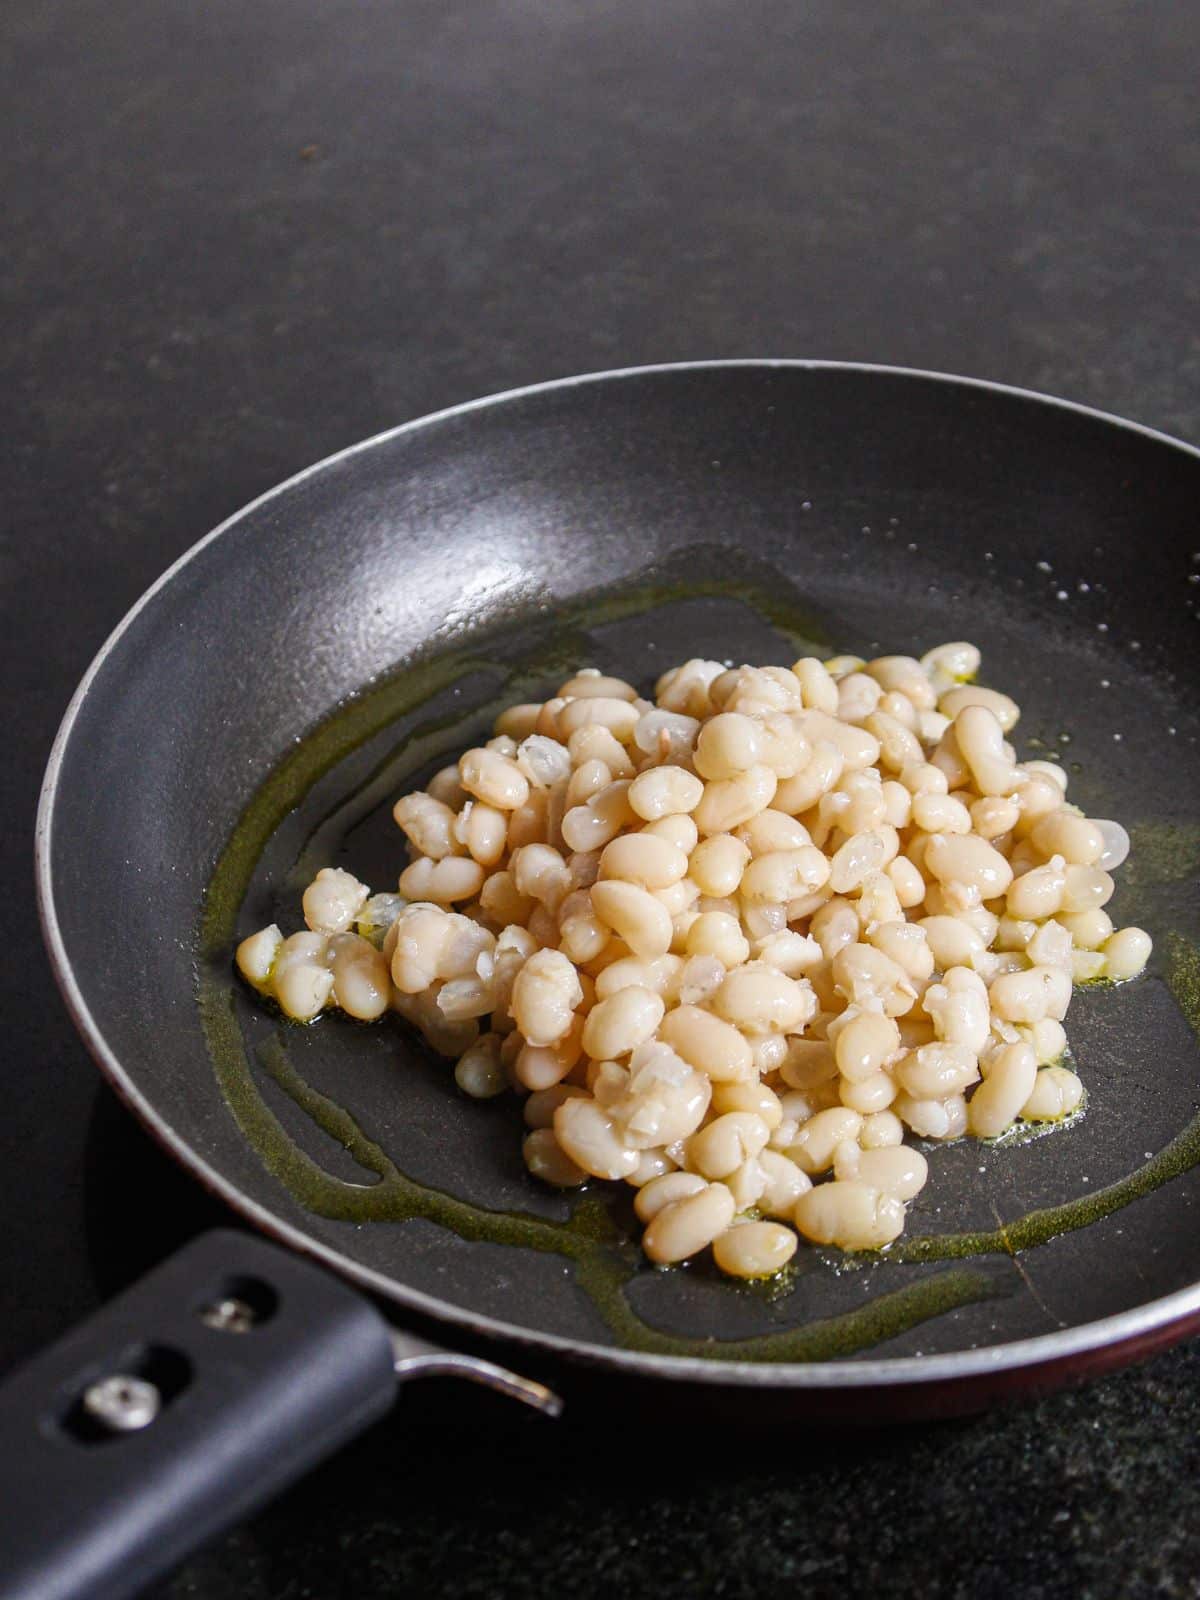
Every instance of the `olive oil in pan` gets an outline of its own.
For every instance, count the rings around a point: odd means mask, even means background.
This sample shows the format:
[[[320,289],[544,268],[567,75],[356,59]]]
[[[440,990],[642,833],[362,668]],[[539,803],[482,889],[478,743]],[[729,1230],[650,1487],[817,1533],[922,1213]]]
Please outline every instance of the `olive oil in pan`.
[[[206,982],[200,998],[206,1033],[219,1079],[237,1122],[267,1168],[306,1209],[320,1216],[353,1223],[397,1223],[420,1217],[446,1228],[460,1238],[554,1254],[572,1261],[576,1283],[589,1297],[618,1346],[646,1353],[761,1362],[808,1362],[847,1357],[961,1307],[1008,1294],[1008,1284],[986,1274],[954,1268],[877,1296],[853,1311],[758,1336],[724,1341],[671,1334],[647,1322],[630,1306],[624,1290],[638,1272],[640,1252],[633,1240],[621,1234],[598,1197],[583,1191],[564,1223],[519,1212],[487,1210],[419,1182],[400,1172],[386,1152],[360,1128],[347,1111],[305,1082],[287,1055],[287,1024],[258,1051],[263,1069],[323,1133],[340,1144],[375,1181],[358,1185],[330,1174],[291,1139],[256,1088],[229,993]]]
[[[584,1191],[567,1222],[478,1207],[407,1177],[343,1108],[305,1082],[288,1057],[285,1025],[259,1052],[264,1070],[316,1126],[346,1149],[375,1182],[358,1185],[333,1176],[296,1145],[267,1106],[255,1084],[227,983],[208,981],[202,986],[201,1006],[208,1041],[221,1085],[240,1126],[266,1166],[298,1201],[314,1214],[354,1223],[399,1222],[422,1216],[463,1238],[558,1254],[573,1262],[577,1284],[589,1295],[618,1345],[650,1353],[761,1361],[817,1361],[849,1356],[960,1307],[1006,1294],[1004,1282],[980,1273],[951,1270],[876,1297],[853,1312],[746,1339],[717,1341],[673,1335],[644,1321],[628,1303],[624,1291],[639,1269],[637,1245],[617,1231],[605,1207]],[[1199,1114],[1161,1151],[1128,1177],[1077,1200],[1027,1213],[991,1231],[903,1238],[885,1252],[891,1263],[922,1263],[1016,1254],[1098,1221],[1151,1192],[1200,1163]],[[1190,1023],[1200,1037],[1200,949],[1176,936],[1168,941],[1168,983]]]
[[[812,621],[774,593],[722,584],[654,584],[577,605],[559,615],[542,645],[503,665],[483,656],[480,642],[416,663],[349,702],[296,747],[264,783],[247,809],[214,870],[203,910],[199,999],[202,1022],[219,1082],[238,1124],[267,1167],[301,1204],[318,1215],[359,1223],[424,1217],[461,1237],[557,1254],[571,1260],[578,1285],[591,1297],[616,1344],[648,1352],[755,1361],[810,1361],[850,1355],[965,1305],[1009,1292],[997,1276],[955,1268],[877,1296],[853,1312],[745,1339],[718,1341],[677,1336],[650,1325],[633,1310],[624,1291],[639,1269],[640,1254],[596,1197],[583,1192],[566,1222],[478,1207],[410,1179],[340,1106],[306,1083],[288,1058],[285,1027],[259,1052],[262,1067],[314,1124],[344,1147],[375,1181],[357,1185],[331,1175],[291,1140],[260,1094],[233,1006],[231,961],[238,913],[268,840],[319,779],[363,744],[449,689],[482,676],[495,686],[491,700],[417,727],[310,830],[288,880],[302,886],[330,858],[350,831],[398,792],[415,771],[462,744],[445,738],[467,715],[481,721],[515,700],[529,697],[594,654],[588,630],[675,601],[718,597],[746,604],[801,653],[825,654]],[[1200,1162],[1200,1116],[1128,1178],[1067,1204],[1036,1210],[991,1231],[901,1239],[885,1253],[892,1263],[928,1263],[984,1256],[1009,1256],[1106,1217]],[[1142,875],[1128,884],[1133,896],[1143,901],[1153,886],[1187,876],[1196,840],[1145,824],[1135,835],[1135,861],[1145,846]],[[1167,981],[1182,1010],[1200,1036],[1200,952],[1178,934],[1167,943]],[[729,1293],[755,1292],[729,1284]]]

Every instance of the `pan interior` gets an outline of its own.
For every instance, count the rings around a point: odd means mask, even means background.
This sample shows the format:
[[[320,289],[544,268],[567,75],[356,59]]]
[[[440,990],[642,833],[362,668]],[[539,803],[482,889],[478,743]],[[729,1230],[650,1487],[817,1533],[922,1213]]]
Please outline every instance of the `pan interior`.
[[[1021,397],[820,369],[708,369],[706,375],[595,386],[513,403],[501,429],[488,409],[352,456],[237,521],[146,607],[98,675],[67,748],[55,822],[55,907],[88,1007],[141,1096],[220,1176],[302,1233],[411,1295],[552,1337],[661,1353],[772,1361],[960,1351],[1042,1334],[1133,1308],[1200,1280],[1197,1236],[1200,961],[1193,582],[1184,505],[1197,483],[1196,459],[1146,436]],[[232,942],[269,921],[297,928],[299,893],[319,865],[346,865],[377,888],[391,888],[403,860],[390,803],[476,739],[503,703],[546,695],[576,665],[591,664],[649,686],[664,666],[692,655],[788,664],[803,652],[912,653],[963,636],[984,650],[983,677],[1019,700],[1018,752],[1060,757],[1087,814],[1120,817],[1135,839],[1111,912],[1151,928],[1157,947],[1149,975],[1132,985],[1077,994],[1067,1028],[1089,1101],[1083,1118],[1025,1143],[938,1147],[900,1245],[870,1264],[803,1247],[784,1283],[737,1287],[702,1262],[662,1273],[640,1261],[626,1192],[553,1195],[524,1174],[517,1102],[473,1103],[400,1024],[285,1026],[242,991],[230,971]],[[254,640],[214,629],[222,604],[257,585]],[[299,582],[296,566],[336,549],[344,584]],[[103,894],[117,910],[99,959],[81,953]],[[553,439],[571,444],[534,473],[528,463]],[[114,788],[81,787],[84,756]],[[851,446],[829,453],[839,413]],[[81,852],[72,825],[84,817],[92,848]]]

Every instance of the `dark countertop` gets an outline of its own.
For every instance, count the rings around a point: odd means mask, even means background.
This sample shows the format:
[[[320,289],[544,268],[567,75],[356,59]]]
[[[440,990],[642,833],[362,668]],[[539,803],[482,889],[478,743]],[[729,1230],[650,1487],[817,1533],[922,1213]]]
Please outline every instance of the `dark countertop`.
[[[50,740],[77,678],[123,611],[174,557],[245,500],[317,458],[388,425],[475,395],[570,372],[689,357],[820,356],[917,365],[1041,388],[1200,439],[1196,70],[1200,10],[1076,0],[764,4],[413,0],[180,4],[51,0],[4,17],[5,230],[0,277],[8,330],[0,356],[0,502],[7,756],[0,773],[4,828],[5,1224],[0,1240],[0,1369],[15,1363],[213,1215],[105,1093],[57,998],[30,907],[33,807]],[[404,1400],[410,1428],[388,1422],[262,1516],[192,1561],[162,1594],[276,1600],[294,1596],[755,1595],[787,1585],[811,1594],[1200,1595],[1200,1344],[1084,1390],[976,1421],[862,1436],[704,1437],[667,1427],[641,1440],[636,1415],[529,1425],[489,1399],[433,1386]]]

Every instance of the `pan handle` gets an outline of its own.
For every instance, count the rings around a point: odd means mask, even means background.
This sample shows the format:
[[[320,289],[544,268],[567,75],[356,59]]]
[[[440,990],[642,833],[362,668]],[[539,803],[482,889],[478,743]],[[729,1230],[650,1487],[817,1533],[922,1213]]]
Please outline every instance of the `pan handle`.
[[[370,1301],[330,1274],[250,1234],[221,1230],[199,1237],[0,1386],[0,1593],[8,1600],[117,1600],[145,1586],[222,1528],[250,1513],[389,1410],[399,1381],[427,1374],[456,1374],[489,1384],[554,1415],[560,1407],[550,1391],[484,1361],[438,1348],[393,1329]]]

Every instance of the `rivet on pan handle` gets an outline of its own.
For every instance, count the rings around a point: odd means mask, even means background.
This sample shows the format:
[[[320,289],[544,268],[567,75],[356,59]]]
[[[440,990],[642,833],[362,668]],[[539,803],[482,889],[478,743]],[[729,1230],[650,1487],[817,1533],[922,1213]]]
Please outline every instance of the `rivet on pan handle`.
[[[323,1270],[250,1234],[222,1230],[198,1238],[0,1386],[0,1593],[8,1600],[118,1600],[148,1585],[213,1534],[261,1505],[390,1409],[399,1382],[426,1375],[458,1376],[480,1382],[555,1416],[559,1398],[541,1386],[473,1356],[447,1351],[393,1329],[369,1300]]]

